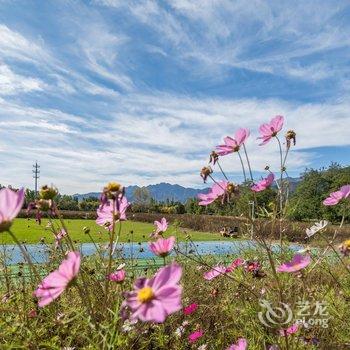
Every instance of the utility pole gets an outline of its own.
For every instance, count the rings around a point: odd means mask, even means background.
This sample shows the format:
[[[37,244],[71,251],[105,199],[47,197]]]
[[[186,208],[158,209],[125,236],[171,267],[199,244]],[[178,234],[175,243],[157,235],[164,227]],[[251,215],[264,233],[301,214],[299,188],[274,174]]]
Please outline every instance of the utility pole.
[[[33,169],[35,170],[32,170],[33,174],[33,178],[35,179],[35,197],[37,196],[38,190],[38,182],[40,171],[39,169],[40,167],[37,162],[37,160],[34,166],[33,164]]]

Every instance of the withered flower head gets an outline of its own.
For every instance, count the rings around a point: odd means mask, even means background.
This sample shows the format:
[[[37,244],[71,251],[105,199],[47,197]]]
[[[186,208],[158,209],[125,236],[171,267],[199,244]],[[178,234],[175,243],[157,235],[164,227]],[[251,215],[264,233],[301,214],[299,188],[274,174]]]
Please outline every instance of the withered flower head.
[[[209,166],[207,167],[203,167],[201,170],[200,175],[202,178],[205,183],[207,179],[210,174],[214,172],[213,171],[211,167]]]
[[[53,205],[53,203],[51,199],[40,199],[35,202],[36,206],[37,209],[45,212],[52,209]]]
[[[291,130],[287,131],[287,132],[285,136],[287,144],[288,149],[290,147],[292,142],[293,142],[294,147],[296,143],[296,135],[295,131]]]
[[[58,193],[58,189],[52,186],[50,187],[46,185],[45,185],[43,186],[42,186],[39,192],[39,195],[41,199],[46,200],[52,200]]]
[[[213,163],[213,165],[215,165],[219,158],[219,155],[214,151],[212,151],[210,155],[209,162],[209,163]]]
[[[227,187],[227,191],[229,194],[233,194],[233,193],[237,192],[238,188],[238,186],[231,182],[229,183],[228,183]]]

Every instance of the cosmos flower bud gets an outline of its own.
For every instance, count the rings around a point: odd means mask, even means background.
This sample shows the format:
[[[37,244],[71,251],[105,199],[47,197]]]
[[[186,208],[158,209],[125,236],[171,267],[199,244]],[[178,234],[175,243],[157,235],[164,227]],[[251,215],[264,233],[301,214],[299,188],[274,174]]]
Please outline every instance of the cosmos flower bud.
[[[231,194],[236,192],[238,188],[237,187],[234,183],[230,182],[231,183],[228,183],[227,187],[227,191],[230,195]]]
[[[296,135],[295,131],[291,130],[290,130],[288,131],[287,132],[285,136],[287,144],[287,147],[290,148],[292,141],[293,143],[294,147],[296,143]]]
[[[46,185],[45,185],[40,189],[39,194],[40,198],[44,200],[51,200],[58,194],[58,190],[54,187],[50,187]]]
[[[200,175],[202,178],[205,183],[209,175],[213,173],[213,171],[211,167],[209,166],[207,167],[203,167],[201,170]]]
[[[90,228],[85,226],[84,228],[83,226],[83,231],[85,234],[89,234],[90,232]]]
[[[266,171],[268,171],[270,168],[267,164],[264,169]]]
[[[209,162],[209,163],[213,163],[213,165],[215,165],[219,158],[218,152],[217,154],[215,151],[212,151],[210,155]]]

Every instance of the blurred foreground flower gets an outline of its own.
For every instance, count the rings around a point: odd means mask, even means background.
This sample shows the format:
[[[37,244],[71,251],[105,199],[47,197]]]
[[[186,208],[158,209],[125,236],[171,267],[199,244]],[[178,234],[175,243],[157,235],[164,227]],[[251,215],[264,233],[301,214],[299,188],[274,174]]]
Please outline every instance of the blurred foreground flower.
[[[173,236],[168,237],[170,238],[164,238],[160,237],[156,242],[153,242],[149,243],[149,247],[152,252],[156,255],[162,257],[168,256],[170,252],[173,248],[175,243],[176,238]]]
[[[233,344],[226,349],[228,350],[246,350],[247,348],[247,340],[245,338],[242,338],[238,339],[238,340],[236,344]]]
[[[67,258],[61,264],[58,269],[52,272],[46,277],[42,280],[34,294],[39,300],[38,305],[39,307],[43,307],[49,304],[54,300],[59,297],[75,278],[79,272],[81,259],[79,252],[69,252]]]
[[[138,319],[145,322],[148,321],[160,323],[164,322],[167,316],[182,309],[181,302],[182,287],[178,284],[182,275],[182,267],[175,263],[171,264],[162,268],[150,279],[146,278],[140,278],[135,281],[133,291],[126,293],[126,299],[122,304],[122,312],[128,307],[131,311],[130,319],[134,320]]]
[[[285,272],[290,273],[297,272],[303,269],[308,266],[311,262],[311,258],[308,254],[304,256],[300,254],[296,254],[290,262],[287,262],[280,265],[277,269],[278,272]]]
[[[336,205],[343,199],[345,199],[349,197],[350,193],[350,185],[345,185],[340,188],[340,190],[331,193],[328,198],[326,198],[323,202],[324,205],[327,206],[331,206]]]
[[[270,122],[265,124],[263,124],[259,127],[259,131],[261,136],[257,138],[263,141],[260,145],[264,145],[270,141],[272,137],[276,137],[279,131],[281,131],[282,127],[283,127],[284,117],[282,116],[277,116],[273,118],[272,118]]]
[[[0,189],[0,232],[7,231],[11,226],[13,220],[19,213],[23,205],[24,199],[24,191],[25,190],[21,189],[17,192],[11,189],[7,188]]]

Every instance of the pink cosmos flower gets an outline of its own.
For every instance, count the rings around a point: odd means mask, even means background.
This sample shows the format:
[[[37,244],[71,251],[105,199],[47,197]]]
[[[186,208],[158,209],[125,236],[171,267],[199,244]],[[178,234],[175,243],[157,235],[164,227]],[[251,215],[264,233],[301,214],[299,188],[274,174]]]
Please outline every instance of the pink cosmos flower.
[[[134,290],[127,293],[127,298],[122,305],[122,309],[129,308],[131,312],[130,320],[153,321],[159,323],[163,323],[167,316],[182,309],[181,302],[182,287],[178,284],[182,275],[182,268],[175,262],[160,269],[151,279],[143,278],[137,279],[134,285]]]
[[[246,350],[247,348],[247,340],[244,338],[239,338],[236,344],[232,344],[229,348],[226,349],[228,350]]]
[[[194,343],[195,342],[204,335],[204,332],[200,329],[192,333],[188,336],[188,339],[190,343]]]
[[[163,234],[167,229],[168,227],[168,223],[166,219],[166,218],[163,217],[160,221],[154,221],[155,229],[155,231],[151,233],[150,237],[158,237],[158,236]]]
[[[149,245],[150,250],[156,255],[159,256],[164,257],[168,255],[173,248],[175,243],[176,238],[173,236],[168,237],[170,238],[164,238],[160,237],[156,242],[150,242]]]
[[[110,274],[109,273],[108,279],[115,282],[120,283],[124,281],[126,276],[126,271],[123,269],[119,270],[118,270]]]
[[[272,173],[270,173],[267,177],[261,180],[257,183],[252,186],[251,189],[251,190],[255,192],[259,192],[264,190],[271,186],[274,180],[274,174]]]
[[[59,245],[61,241],[67,234],[65,230],[64,229],[60,229],[62,230],[55,236],[55,247],[57,248]]]
[[[184,315],[189,315],[196,311],[198,307],[198,304],[197,303],[193,303],[191,304],[186,307],[185,307],[183,311]]]
[[[232,138],[228,136],[224,138],[224,145],[220,145],[216,146],[216,148],[217,152],[215,152],[221,156],[222,156],[235,152],[239,151],[240,147],[250,135],[250,131],[247,129],[241,128],[237,130],[235,134],[235,138]]]
[[[67,258],[61,264],[58,269],[52,272],[46,277],[42,280],[34,294],[39,300],[38,305],[39,307],[43,307],[49,304],[54,300],[59,297],[77,275],[79,271],[80,267],[81,258],[79,252],[69,252]]]
[[[278,273],[279,272],[286,272],[290,273],[297,272],[306,267],[311,263],[311,257],[308,255],[304,256],[300,254],[296,254],[293,258],[292,261],[284,263],[277,268]]]
[[[257,138],[263,141],[260,145],[264,145],[270,141],[272,137],[278,136],[277,135],[280,130],[281,132],[282,126],[283,128],[284,117],[282,116],[277,116],[273,118],[272,118],[270,122],[265,124],[263,124],[259,127],[259,131],[261,136]]]
[[[238,267],[244,265],[245,261],[244,259],[238,258],[236,259],[227,267],[226,272],[231,272],[237,268]]]
[[[340,188],[340,190],[331,193],[328,198],[326,198],[323,202],[324,205],[327,206],[332,206],[338,204],[341,200],[349,197],[350,193],[350,185],[345,185]]]
[[[24,194],[24,189],[21,189],[17,192],[11,189],[7,188],[0,189],[0,232],[7,231],[10,227],[14,218],[18,215],[23,205],[25,195]]]
[[[217,276],[225,274],[227,271],[226,267],[222,265],[218,265],[209,271],[204,273],[204,279],[209,280],[211,280],[217,277]]]
[[[229,182],[225,181],[221,181],[217,183],[216,183],[211,187],[210,191],[206,194],[202,193],[198,194],[198,198],[200,199],[199,205],[203,205],[205,206],[210,204],[215,201],[219,197],[224,195],[227,189]]]
[[[281,336],[288,336],[297,332],[299,328],[298,325],[299,324],[294,324],[292,325],[286,329],[283,329],[279,330],[280,337]]]
[[[97,216],[96,223],[101,226],[103,226],[110,231],[113,229],[113,222],[119,220],[126,220],[126,211],[129,205],[129,204],[125,196],[119,197],[116,201],[108,200],[105,204],[101,204],[97,210]]]

